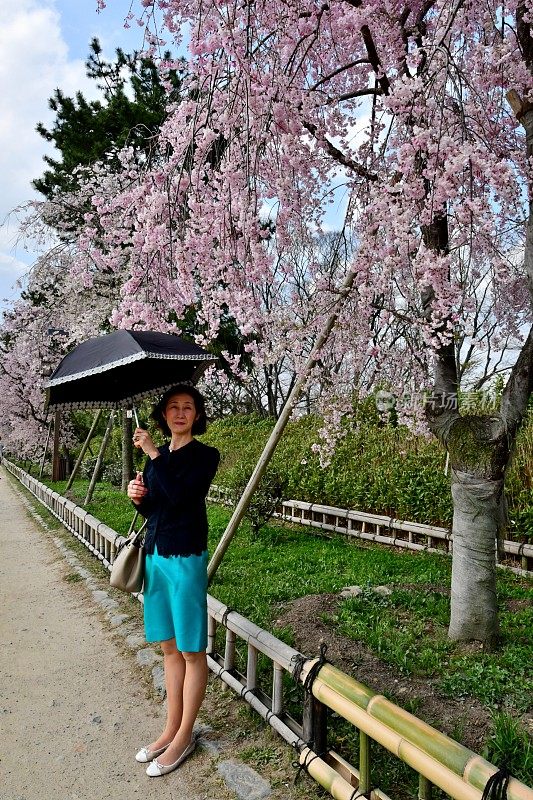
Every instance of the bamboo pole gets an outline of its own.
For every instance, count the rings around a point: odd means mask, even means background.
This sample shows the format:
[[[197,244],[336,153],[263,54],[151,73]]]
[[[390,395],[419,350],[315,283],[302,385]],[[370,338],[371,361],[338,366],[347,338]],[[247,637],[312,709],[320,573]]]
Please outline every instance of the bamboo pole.
[[[94,435],[95,430],[102,413],[101,409],[97,411],[86,439],[82,447],[66,486],[65,491],[69,490],[73,483],[75,477],[78,471],[84,456]]]
[[[371,788],[371,775],[370,738],[362,730],[359,733],[359,790],[363,796],[370,792]]]
[[[343,717],[425,777],[429,783],[439,787],[458,800],[478,800],[490,776],[497,771],[496,767],[468,748],[452,739],[329,664],[324,664],[313,683],[312,692],[316,698]],[[533,800],[533,790],[516,779],[510,778],[507,794],[508,800]],[[314,661],[304,664],[301,676],[303,682]]]
[[[418,800],[432,800],[432,784],[425,776],[421,775],[419,777],[419,783]]]
[[[112,411],[110,415],[107,427],[100,448],[94,470],[84,503],[85,507],[90,502],[96,484],[98,472],[99,472],[103,459],[112,431],[114,419],[114,411]]]
[[[334,309],[325,324],[302,371],[296,380],[273,430],[270,436],[222,537],[208,565],[208,582],[210,583],[219,566],[231,540],[236,532],[247,510],[253,495],[270,461],[311,371],[317,363],[320,357],[321,351],[334,327],[343,304],[351,289],[357,273],[351,270],[346,278],[340,291]]]
[[[461,777],[448,767],[433,758],[406,739],[391,727],[371,717],[368,712],[335,691],[317,677],[313,684],[313,693],[318,699],[398,757],[418,772],[424,774],[434,785],[438,786],[457,800],[480,800],[480,791],[464,782]]]
[[[299,758],[299,764],[309,764],[306,768],[310,776],[332,795],[335,800],[352,800],[355,796],[359,796],[359,788],[352,785],[324,760],[318,756],[315,752],[306,747],[302,751]]]

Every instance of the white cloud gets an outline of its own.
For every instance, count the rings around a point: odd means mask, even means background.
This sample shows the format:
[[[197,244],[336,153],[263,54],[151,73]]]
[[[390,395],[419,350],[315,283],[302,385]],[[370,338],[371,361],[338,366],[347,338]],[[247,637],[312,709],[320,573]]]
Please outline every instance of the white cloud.
[[[69,61],[67,46],[61,35],[59,15],[51,3],[34,0],[5,0],[4,24],[0,27],[0,95],[2,99],[2,113],[0,119],[0,170],[3,177],[2,206],[3,213],[32,196],[31,180],[43,173],[43,153],[52,149],[34,130],[39,121],[49,123],[54,116],[48,107],[48,99],[59,86],[67,93],[73,93],[79,88],[85,89],[87,82],[83,60]]]
[[[2,309],[11,304],[19,294],[20,290],[17,281],[25,275],[29,269],[27,264],[14,257],[10,257],[4,253],[0,253],[0,314]]]
[[[48,106],[48,100],[59,86],[69,96],[80,90],[88,97],[94,97],[94,88],[86,77],[83,59],[70,59],[68,47],[61,34],[60,17],[53,0],[3,0],[3,23],[0,29],[0,96],[2,100],[2,111],[0,115],[0,173],[2,177],[2,190],[0,200],[0,223],[4,223],[11,210],[36,196],[30,181],[42,175],[45,165],[42,159],[44,154],[53,152],[52,148],[34,129],[40,120],[48,126],[55,116]],[[12,244],[16,238],[16,223],[12,218],[9,223],[9,235],[3,230],[0,239],[0,258],[3,279],[7,268],[16,281],[23,261],[13,255]],[[22,254],[22,258],[33,261],[33,254]]]

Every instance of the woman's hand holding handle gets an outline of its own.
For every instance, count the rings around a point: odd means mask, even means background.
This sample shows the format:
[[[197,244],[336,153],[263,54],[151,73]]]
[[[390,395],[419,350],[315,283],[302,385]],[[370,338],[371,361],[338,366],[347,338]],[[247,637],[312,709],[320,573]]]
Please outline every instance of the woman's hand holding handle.
[[[133,442],[134,446],[141,449],[152,459],[153,459],[159,456],[159,451],[155,445],[148,431],[142,428],[138,427],[135,430],[133,437]]]
[[[144,486],[142,473],[138,472],[135,478],[130,481],[127,488],[127,495],[134,503],[139,504],[148,493],[148,489]]]

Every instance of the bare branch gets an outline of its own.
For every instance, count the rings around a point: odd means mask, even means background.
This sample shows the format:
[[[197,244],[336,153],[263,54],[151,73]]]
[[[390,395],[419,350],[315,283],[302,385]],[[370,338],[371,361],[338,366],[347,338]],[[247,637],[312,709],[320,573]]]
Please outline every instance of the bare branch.
[[[341,73],[361,64],[370,64],[369,59],[358,59],[342,66],[338,68],[321,79],[309,89],[314,92],[320,86],[334,77]]]
[[[386,75],[382,73],[382,67],[372,35],[367,25],[362,25],[361,32],[370,62],[374,70],[383,93],[388,96],[390,90],[390,83]],[[359,9],[362,5],[362,0],[344,0],[351,6]]]
[[[318,137],[317,125],[303,120],[302,125],[313,137],[324,144],[328,153],[337,163],[341,164],[351,170],[356,174],[365,179],[371,181],[377,181],[377,175],[368,171],[365,167],[349,158],[344,153],[325,137]]]
[[[511,375],[503,392],[501,403],[501,415],[507,428],[508,436],[512,439],[516,433],[526,411],[530,397],[533,392],[533,325],[523,346],[519,356],[511,371]]]
[[[382,90],[377,87],[375,88],[371,88],[353,91],[354,92],[349,92],[339,96],[337,99],[339,101],[345,101],[347,100],[365,96],[378,96],[383,94]]]

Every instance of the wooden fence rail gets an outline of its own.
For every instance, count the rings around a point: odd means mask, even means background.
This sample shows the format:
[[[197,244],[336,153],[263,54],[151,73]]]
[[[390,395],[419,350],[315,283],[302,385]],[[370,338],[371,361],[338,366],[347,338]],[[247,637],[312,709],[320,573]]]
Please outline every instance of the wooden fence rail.
[[[452,533],[450,529],[405,521],[382,515],[378,515],[295,500],[288,500],[281,503],[274,516],[285,521],[326,531],[340,533],[354,538],[417,551],[436,552],[451,554],[453,543]],[[506,563],[498,566],[514,569],[512,571],[527,572],[533,570],[533,544],[504,540],[499,548],[504,554]],[[211,486],[209,498],[214,502],[232,506],[231,493],[225,487]],[[494,548],[498,555],[497,541]]]
[[[373,800],[391,800],[376,784],[374,773],[379,765],[371,762],[370,740],[374,740],[419,774],[419,800],[431,800],[432,787],[438,787],[455,800],[481,800],[484,787],[497,768],[478,755],[438,731],[321,659],[307,659],[300,653],[208,594],[208,662],[210,669],[257,711],[299,754],[299,764],[337,800],[352,800],[363,797]],[[3,464],[31,493],[109,569],[122,536],[86,511],[47,487],[4,458]],[[327,746],[327,709],[332,710],[353,724],[359,737],[359,763],[357,768]],[[305,686],[299,721],[289,714],[285,698],[286,675]],[[507,800],[533,800],[533,790],[511,777],[507,791]],[[270,685],[265,682],[265,669],[258,670],[258,656],[266,658],[270,664]],[[219,626],[223,633],[223,646],[219,654],[217,630]],[[244,644],[245,659],[237,646],[239,640]],[[246,666],[239,669],[239,660]]]

